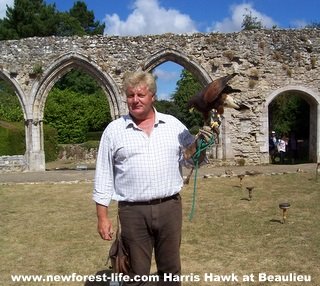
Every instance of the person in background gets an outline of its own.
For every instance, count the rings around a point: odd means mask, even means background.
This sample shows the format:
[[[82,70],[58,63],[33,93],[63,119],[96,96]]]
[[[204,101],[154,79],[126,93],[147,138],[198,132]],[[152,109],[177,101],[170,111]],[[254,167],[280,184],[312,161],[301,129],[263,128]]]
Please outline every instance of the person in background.
[[[286,153],[288,142],[288,141],[285,135],[283,135],[278,141],[278,149],[280,156],[280,163],[283,164],[284,164]]]
[[[102,239],[111,240],[113,232],[112,223],[110,219],[109,208],[111,200],[118,200],[118,211],[121,227],[123,241],[130,257],[131,267],[129,277],[149,275],[150,271],[153,251],[154,251],[157,273],[161,279],[158,285],[180,285],[180,282],[163,282],[164,273],[169,273],[175,275],[181,275],[180,249],[182,222],[182,207],[180,193],[183,183],[182,172],[183,150],[193,148],[197,143],[195,138],[179,120],[172,116],[158,112],[153,106],[156,96],[156,82],[152,74],[141,71],[126,74],[123,83],[123,89],[126,96],[129,113],[110,123],[106,128],[101,139],[97,159],[93,199],[96,203],[96,208],[98,220],[98,231]],[[200,130],[198,136],[208,141],[213,134],[209,127]],[[130,281],[123,285],[144,285],[143,282]]]
[[[269,153],[271,160],[272,163],[275,163],[275,158],[278,150],[277,149],[277,145],[278,141],[276,137],[276,133],[277,132],[273,131],[272,130],[271,135],[269,138]]]

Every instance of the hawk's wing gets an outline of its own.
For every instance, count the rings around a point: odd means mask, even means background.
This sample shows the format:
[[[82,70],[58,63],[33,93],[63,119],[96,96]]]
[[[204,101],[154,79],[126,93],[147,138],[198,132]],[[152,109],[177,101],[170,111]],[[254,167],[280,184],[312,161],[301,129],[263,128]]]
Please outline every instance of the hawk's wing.
[[[201,93],[204,101],[209,103],[215,101],[219,96],[225,88],[229,80],[230,80],[237,74],[235,73],[216,79],[209,84]]]

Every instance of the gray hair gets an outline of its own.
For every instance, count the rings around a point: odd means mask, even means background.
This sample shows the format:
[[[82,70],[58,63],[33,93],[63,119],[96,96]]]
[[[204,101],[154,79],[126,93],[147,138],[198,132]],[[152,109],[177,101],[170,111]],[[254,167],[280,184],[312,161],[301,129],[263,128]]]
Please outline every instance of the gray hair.
[[[157,87],[155,78],[152,73],[144,71],[137,71],[135,72],[128,72],[124,75],[123,84],[123,90],[126,94],[127,89],[130,87],[135,87],[141,84],[145,84],[148,87],[149,91],[155,95],[157,91]]]

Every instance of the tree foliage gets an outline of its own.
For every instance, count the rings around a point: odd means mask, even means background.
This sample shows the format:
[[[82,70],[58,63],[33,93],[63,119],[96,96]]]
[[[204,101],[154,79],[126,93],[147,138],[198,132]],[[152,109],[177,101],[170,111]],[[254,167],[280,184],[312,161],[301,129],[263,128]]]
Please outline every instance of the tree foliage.
[[[13,90],[9,83],[1,79],[0,80],[0,120],[2,120],[12,122],[19,122],[23,120],[23,114],[21,106],[17,96],[16,95]]]
[[[180,112],[178,107],[177,106],[173,101],[163,100],[157,100],[154,105],[157,110],[157,111],[168,114],[175,116]]]
[[[175,116],[183,122],[189,128],[196,128],[203,125],[203,119],[201,115],[196,111],[192,112],[192,113],[188,110],[187,105],[189,98],[201,90],[202,88],[201,84],[198,81],[190,72],[185,69],[183,69],[181,73],[180,78],[177,83],[177,86],[174,94],[172,98],[176,106],[178,111]]]
[[[94,11],[88,11],[87,6],[84,1],[79,1],[75,2],[73,7],[69,10],[69,15],[75,19],[77,19],[83,29],[85,35],[92,35],[103,34],[105,26],[105,24],[100,24],[99,21],[95,21]]]
[[[242,15],[244,16],[241,26],[242,29],[245,30],[262,29],[263,27],[262,22],[256,17],[252,15],[252,11],[247,9],[246,10],[246,14]]]
[[[48,5],[42,0],[15,0],[12,8],[7,6],[6,17],[0,21],[0,40],[20,39],[22,38],[38,36],[38,37],[53,36],[91,35],[103,34],[105,26],[98,21],[95,21],[94,12],[88,10],[86,4],[82,1],[75,2],[72,8],[67,12],[59,12],[54,5]]]
[[[85,35],[84,29],[83,28],[77,18],[72,17],[66,12],[62,12],[57,15],[58,19],[57,25],[56,28],[55,35],[60,36],[71,36],[76,35],[81,36]]]
[[[23,154],[25,151],[25,135],[24,124],[18,123],[12,123],[4,122],[0,120],[0,156],[7,155],[14,155]]]
[[[302,138],[309,138],[309,116],[310,108],[308,103],[299,96],[294,94],[289,93],[285,93],[278,96],[270,103],[269,108],[269,125],[271,129],[276,131],[276,133],[280,135],[282,134],[288,136],[291,132],[295,133],[297,137]]]
[[[84,99],[88,115],[88,120],[87,124],[90,132],[95,131],[99,131],[103,130],[112,119],[110,114],[110,110],[108,102],[105,95],[103,91],[96,80],[95,80],[89,75],[83,71],[79,70],[72,70],[64,76],[56,83],[55,87],[60,90],[74,93],[78,95],[78,97],[84,97]]]
[[[58,133],[59,143],[81,143],[86,141],[87,132],[92,131],[103,130],[111,120],[109,111],[109,107],[105,95],[101,92],[96,92],[92,94],[80,94],[70,89],[61,90],[57,88],[53,88],[48,96],[45,108],[44,117],[44,123],[57,129]]]
[[[96,80],[92,80],[92,77],[83,71],[81,70],[74,69],[68,73],[63,76],[54,86],[62,90],[69,89],[72,91],[82,94],[92,94],[96,92],[96,91],[100,89],[100,87]]]
[[[75,70],[74,73],[70,72],[62,79],[62,83],[57,83],[55,87],[51,90],[47,99],[44,116],[44,123],[57,129],[58,133],[58,143],[81,143],[85,141],[89,132],[102,131],[112,119],[111,118],[109,105],[106,96],[95,80],[83,72]],[[8,122],[19,122],[23,121],[23,112],[19,100],[11,87],[5,80],[0,80],[0,120]]]
[[[47,5],[41,0],[15,0],[12,8],[7,5],[6,16],[0,23],[0,40],[17,39],[36,36],[47,36],[55,34],[55,28],[57,24],[56,10],[55,5]]]
[[[83,71],[73,70],[68,73],[56,84],[54,89],[50,92],[46,104],[45,115],[44,122],[51,126],[57,128],[58,132],[59,143],[79,143],[85,140],[88,132],[93,131],[101,131],[111,120],[109,106],[104,93],[95,80]],[[6,17],[0,20],[0,40],[18,39],[28,37],[38,36],[41,37],[54,35],[59,36],[88,35],[103,34],[105,25],[95,20],[93,11],[88,11],[87,6],[83,1],[76,1],[71,9],[67,12],[61,12],[57,11],[55,5],[48,5],[42,0],[15,0],[13,7],[7,7]],[[18,99],[11,87],[5,81],[0,80],[0,119],[13,122],[23,120],[23,113]]]

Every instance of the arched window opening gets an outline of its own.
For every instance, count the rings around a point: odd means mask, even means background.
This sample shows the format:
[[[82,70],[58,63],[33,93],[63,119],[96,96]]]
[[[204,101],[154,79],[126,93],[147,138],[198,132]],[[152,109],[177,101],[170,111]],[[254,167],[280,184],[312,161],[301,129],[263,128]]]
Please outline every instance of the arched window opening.
[[[286,91],[275,97],[269,105],[269,135],[270,139],[269,144],[269,150],[272,163],[279,163],[288,164],[309,162],[310,160],[309,156],[310,136],[310,105],[298,92],[292,91]],[[275,134],[276,139],[272,138]]]
[[[18,98],[15,92],[10,83],[0,77],[0,156],[10,155],[21,155],[25,153],[26,148],[25,135],[24,118],[22,109]]]
[[[100,85],[91,75],[80,69],[72,69],[57,81],[49,93],[46,102],[44,112],[44,146],[47,165],[46,169],[75,168],[80,165],[93,167],[95,163],[95,150],[97,149],[102,132],[111,120],[110,107],[106,96]]]

